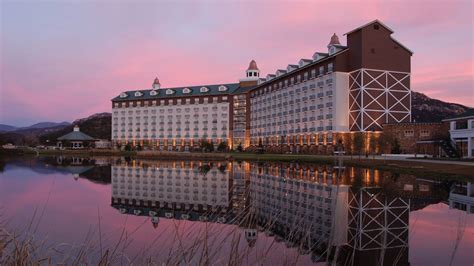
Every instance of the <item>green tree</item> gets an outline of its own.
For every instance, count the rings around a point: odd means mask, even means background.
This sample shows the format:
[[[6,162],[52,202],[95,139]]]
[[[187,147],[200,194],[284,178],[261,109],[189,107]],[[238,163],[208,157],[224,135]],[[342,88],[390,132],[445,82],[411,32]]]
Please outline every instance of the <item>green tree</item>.
[[[377,142],[380,148],[380,152],[381,154],[385,154],[392,141],[392,137],[390,135],[386,133],[382,133],[381,135],[380,133],[378,140],[377,138]],[[385,159],[386,157],[384,155],[384,162],[385,164]]]
[[[401,147],[397,138],[394,138],[392,144],[391,153],[394,154],[400,154],[401,152]]]
[[[206,139],[202,139],[199,143],[199,146],[202,152],[210,152],[214,151],[214,147],[212,143],[212,142],[207,141]]]
[[[363,148],[365,145],[365,140],[364,136],[362,132],[356,132],[354,136],[354,148],[356,152],[357,152],[359,156],[359,160],[361,159],[361,155]]]
[[[237,147],[237,151],[242,152],[243,150],[243,148],[240,142],[239,145]]]
[[[369,142],[370,148],[370,150],[372,154],[372,158],[375,159],[376,149],[377,151],[376,147],[377,149],[377,142],[378,144],[377,140],[373,134],[370,138]]]
[[[227,151],[228,147],[227,143],[226,141],[222,141],[221,144],[220,142],[217,148],[217,151],[222,152],[223,152]]]
[[[263,153],[264,151],[262,139],[259,139],[258,144],[257,154],[258,153]]]

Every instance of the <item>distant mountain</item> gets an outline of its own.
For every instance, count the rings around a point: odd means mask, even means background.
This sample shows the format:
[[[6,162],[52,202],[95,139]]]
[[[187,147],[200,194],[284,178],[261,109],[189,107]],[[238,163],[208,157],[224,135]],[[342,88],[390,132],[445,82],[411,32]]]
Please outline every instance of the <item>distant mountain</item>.
[[[21,128],[22,129],[28,129],[45,128],[49,128],[61,126],[65,126],[70,125],[70,124],[71,123],[63,121],[65,122],[54,123],[56,122],[42,122],[34,124],[30,126]]]
[[[65,122],[58,122],[60,123],[52,122],[42,122],[34,124],[30,126],[22,127],[17,127],[9,125],[1,124],[0,125],[0,132],[11,132],[20,130],[35,129],[51,128],[55,127],[71,125],[69,124],[71,123],[63,121]]]
[[[16,129],[17,129],[17,127],[11,126],[10,125],[0,124],[0,132],[7,132],[12,131]]]
[[[78,125],[83,132],[95,138],[104,139],[110,139],[111,131],[111,113],[98,113],[82,119],[75,120],[72,124],[67,122],[56,123],[50,122],[41,122],[28,127],[16,128],[14,130],[8,131],[0,132],[0,145],[11,143],[17,145],[40,145],[38,144],[54,145],[57,138],[72,131],[74,126]]]
[[[440,100],[434,99],[427,96],[425,94],[412,91],[412,118],[413,122],[439,122],[445,119],[458,115],[467,111],[470,107],[465,106],[460,104],[444,102]]]
[[[57,138],[72,131],[74,126],[78,125],[81,131],[97,139],[110,139],[111,135],[111,113],[97,113],[86,118],[78,119],[70,124],[66,122],[58,123],[42,122],[26,128],[19,128],[6,132],[0,133],[0,145],[7,143],[12,143],[18,145],[35,145],[41,143],[51,145],[55,143]],[[460,104],[444,102],[440,100],[433,99],[421,93],[412,91],[412,118],[414,122],[438,122],[444,119],[458,115],[468,110],[470,108]],[[55,124],[55,126],[51,127],[41,128],[44,126],[49,126]],[[0,125],[5,127],[8,128],[8,125]]]
[[[111,139],[111,113],[97,113],[85,118],[75,120],[73,123],[58,130],[46,133],[39,136],[39,141],[42,143],[47,143],[47,141],[51,142],[55,142],[57,138],[70,132],[73,130],[74,126],[79,126],[81,132],[89,135],[94,138],[99,139]]]

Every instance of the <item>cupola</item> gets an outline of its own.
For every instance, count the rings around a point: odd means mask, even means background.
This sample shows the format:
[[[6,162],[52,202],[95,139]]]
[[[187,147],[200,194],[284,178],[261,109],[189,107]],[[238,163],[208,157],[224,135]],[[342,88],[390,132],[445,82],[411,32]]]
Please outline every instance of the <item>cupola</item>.
[[[158,77],[156,77],[154,81],[152,86],[154,90],[156,89],[160,89],[160,83]]]
[[[331,55],[341,50],[342,50],[343,47],[340,42],[338,36],[334,33],[331,38],[329,43],[327,47],[328,47],[328,51],[329,55]]]
[[[249,66],[246,72],[246,76],[247,78],[258,79],[259,75],[259,70],[257,66],[257,64],[255,60],[251,60],[251,63],[250,61]]]

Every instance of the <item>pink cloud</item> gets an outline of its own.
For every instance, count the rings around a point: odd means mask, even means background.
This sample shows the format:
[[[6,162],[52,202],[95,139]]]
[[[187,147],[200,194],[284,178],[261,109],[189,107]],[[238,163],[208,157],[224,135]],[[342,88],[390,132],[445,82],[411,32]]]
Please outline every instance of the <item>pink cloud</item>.
[[[393,36],[415,52],[412,61],[412,89],[441,99],[473,106],[473,54],[468,52],[474,47],[472,32],[472,1],[461,1],[453,3],[435,2],[429,5],[410,1],[388,2],[373,1],[357,2],[319,2],[269,3],[234,2],[209,5],[197,5],[144,2],[132,6],[124,2],[107,5],[96,2],[65,4],[41,3],[26,5],[18,3],[8,3],[3,6],[2,46],[0,92],[0,122],[23,124],[44,120],[72,120],[97,112],[110,111],[110,99],[124,90],[148,88],[155,75],[159,77],[165,87],[228,82],[238,82],[251,58],[256,60],[264,76],[303,58],[309,58],[315,51],[324,51],[332,33],[336,32],[345,44],[344,33],[378,17],[396,32]]]

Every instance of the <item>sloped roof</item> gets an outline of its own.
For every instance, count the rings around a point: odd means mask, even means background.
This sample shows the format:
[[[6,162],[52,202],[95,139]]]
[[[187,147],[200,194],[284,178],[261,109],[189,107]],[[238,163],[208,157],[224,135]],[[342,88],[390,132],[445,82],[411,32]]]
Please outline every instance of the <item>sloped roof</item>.
[[[71,132],[58,138],[58,140],[79,141],[83,141],[94,140],[94,138],[86,134],[79,131],[75,131]]]
[[[160,99],[173,98],[178,97],[201,96],[210,96],[231,94],[235,91],[240,88],[239,83],[230,83],[228,84],[217,84],[209,85],[189,86],[169,88],[162,88],[158,90],[154,90],[159,93],[156,95],[150,95],[151,89],[145,90],[138,90],[126,91],[127,97],[121,99],[120,95],[112,99],[112,101],[120,101],[137,100]],[[219,86],[225,86],[229,89],[226,91],[219,91]],[[210,90],[207,92],[200,92],[200,87],[205,87]],[[186,87],[192,91],[189,93],[183,93],[183,91]],[[166,90],[170,89],[175,92],[172,94],[166,94]],[[144,95],[140,96],[135,96],[135,92],[140,92]]]
[[[258,68],[255,60],[251,60],[251,61],[247,70],[259,70]]]
[[[469,109],[465,112],[461,114],[455,116],[447,119],[442,120],[444,121],[449,121],[461,119],[465,118],[469,118],[474,117],[474,108],[470,108],[472,109]]]

